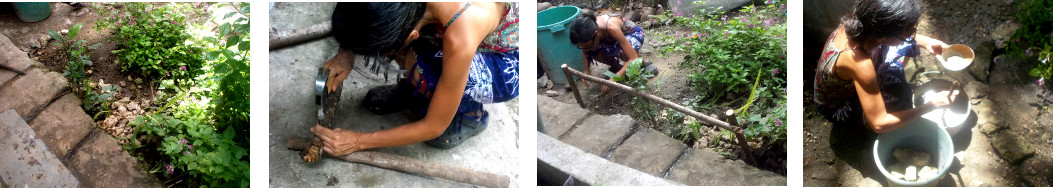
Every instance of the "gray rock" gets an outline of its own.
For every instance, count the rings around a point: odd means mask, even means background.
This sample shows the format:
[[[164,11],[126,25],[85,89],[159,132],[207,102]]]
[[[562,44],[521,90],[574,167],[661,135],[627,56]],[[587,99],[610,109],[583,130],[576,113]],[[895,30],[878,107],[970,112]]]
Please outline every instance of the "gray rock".
[[[547,96],[552,97],[558,96],[559,94],[559,93],[553,90],[548,90],[545,92]]]
[[[71,157],[67,163],[69,169],[81,182],[83,186],[88,187],[160,187],[160,182],[151,175],[137,169],[136,166],[137,161],[120,147],[119,143],[111,135],[95,133],[92,137],[85,140],[83,146]]]
[[[991,123],[987,123],[979,126],[978,127],[979,130],[984,134],[990,136],[994,133],[1003,128],[1003,127],[998,126],[997,124]]]
[[[983,42],[979,45],[973,46],[969,46],[973,48],[975,55],[974,59],[972,63],[967,69],[968,73],[973,76],[976,80],[986,83],[989,80],[990,70],[992,59],[992,54],[994,43],[991,39]]]
[[[65,156],[83,138],[93,129],[94,123],[89,115],[85,113],[81,107],[81,100],[77,98],[74,94],[66,94],[51,104],[34,119],[29,125],[36,131],[38,136],[45,142],[54,154],[61,156]]]
[[[990,90],[989,89],[987,85],[980,82],[970,82],[966,85],[965,89],[966,93],[972,98],[977,99],[984,98],[988,95]]]
[[[1033,155],[1035,151],[1035,149],[1033,145],[1023,137],[1012,131],[999,131],[991,137],[991,144],[1002,158],[1013,163],[1017,163]]]
[[[7,86],[0,91],[0,106],[0,110],[14,109],[20,114],[32,115],[31,113],[44,106],[59,94],[69,89],[69,85],[65,79],[58,73],[51,72],[45,73],[38,69],[32,69],[25,75],[16,80],[11,81]]]
[[[1004,42],[1008,40],[1011,36],[1019,27],[1019,25],[1015,23],[1010,23],[1006,24],[999,24],[991,34],[992,39]]]

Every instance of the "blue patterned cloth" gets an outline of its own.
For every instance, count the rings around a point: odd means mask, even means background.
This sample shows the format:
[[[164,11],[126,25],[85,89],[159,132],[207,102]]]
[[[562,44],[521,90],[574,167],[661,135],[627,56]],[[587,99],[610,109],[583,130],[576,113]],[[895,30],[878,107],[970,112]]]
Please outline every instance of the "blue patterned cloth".
[[[596,56],[601,54],[611,57],[619,57],[623,52],[623,51],[619,43],[615,40],[610,40],[601,42],[598,48],[587,53],[588,58],[591,59],[596,60]],[[626,38],[635,51],[639,52],[640,48],[642,47],[642,42],[646,39],[643,30],[638,26],[634,26],[631,32],[625,33]],[[618,71],[622,67],[621,63],[616,61],[612,62],[599,61],[610,66],[614,69],[616,67]],[[622,61],[628,61],[627,59]]]
[[[519,56],[518,49],[503,53],[477,52],[474,57],[469,72],[469,76],[457,113],[477,112],[483,111],[482,104],[505,102],[518,96],[519,71]],[[422,115],[426,114],[431,95],[434,91],[442,72],[443,51],[439,50],[421,50],[425,53],[417,54],[417,62],[413,69],[415,73],[422,79],[417,83],[418,88],[414,90],[414,96],[420,105],[418,110]]]
[[[882,50],[884,52],[884,57],[880,64],[875,64],[875,69],[881,93],[884,100],[885,106],[887,112],[895,112],[913,108],[913,92],[905,76],[903,69],[905,60],[909,57],[913,60],[918,55],[917,44],[913,42],[913,38],[908,38],[906,43],[894,46],[886,46],[887,50]]]

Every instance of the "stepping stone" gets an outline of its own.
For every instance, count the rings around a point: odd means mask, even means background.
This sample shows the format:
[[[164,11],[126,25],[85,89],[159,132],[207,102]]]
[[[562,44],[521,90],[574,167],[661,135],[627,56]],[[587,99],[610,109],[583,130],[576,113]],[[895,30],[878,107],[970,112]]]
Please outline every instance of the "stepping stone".
[[[39,66],[40,64],[28,57],[28,55],[13,44],[11,40],[6,36],[0,33],[0,64],[3,64],[12,67],[21,71],[25,71],[34,66]],[[0,86],[17,76],[17,73],[11,71],[6,69],[0,69]]]
[[[699,186],[785,186],[787,181],[786,177],[780,175],[772,172],[761,170],[747,164],[740,160],[733,160],[727,159],[712,151],[703,149],[690,149],[690,151],[672,170],[668,178],[685,184]]]
[[[559,180],[561,184],[569,175],[575,179],[574,185],[631,186],[677,186],[679,183],[674,182],[648,174],[632,168],[617,164],[594,155],[590,155],[576,147],[565,144],[545,134],[537,134],[537,141],[538,148],[537,155],[539,178],[551,180]]]
[[[612,116],[598,115],[592,115],[587,118],[573,130],[569,132],[560,140],[570,145],[574,146],[594,155],[601,156],[609,150],[611,146],[616,144],[633,128],[633,121],[631,117],[624,115],[617,114]]]
[[[7,87],[0,89],[0,101],[4,101],[0,106],[0,111],[5,111],[8,109],[13,109],[19,114],[23,116],[28,116],[36,110],[48,104],[56,95],[69,89],[68,81],[58,73],[51,72],[45,73],[38,69],[32,69],[25,75],[13,81]]]
[[[991,138],[991,144],[1002,158],[1014,164],[1016,164],[1024,159],[1026,159],[1034,154],[1035,150],[1034,146],[1022,136],[1013,132],[1010,130],[1005,130],[995,133]]]
[[[539,115],[540,115],[546,132],[549,136],[558,137],[570,129],[574,124],[588,115],[588,111],[580,107],[576,104],[565,103],[557,101],[549,97],[542,96],[538,96]]]
[[[31,121],[30,125],[47,145],[55,155],[64,156],[93,129],[94,123],[90,117],[81,109],[81,101],[73,94],[66,94],[54,102]]]
[[[0,178],[5,186],[16,187],[79,187],[79,182],[55,155],[49,152],[48,148],[42,140],[38,139],[36,134],[24,120],[13,110],[8,110],[0,114]]]
[[[66,163],[72,173],[82,181],[82,186],[87,187],[161,187],[160,182],[152,176],[136,169],[136,160],[122,149],[118,142],[112,137],[100,131],[94,134],[89,138],[83,141],[83,144]]]
[[[614,151],[610,158],[611,161],[657,176],[661,176],[663,172],[673,164],[687,146],[678,140],[669,137],[659,132],[646,128],[642,128],[635,133]]]

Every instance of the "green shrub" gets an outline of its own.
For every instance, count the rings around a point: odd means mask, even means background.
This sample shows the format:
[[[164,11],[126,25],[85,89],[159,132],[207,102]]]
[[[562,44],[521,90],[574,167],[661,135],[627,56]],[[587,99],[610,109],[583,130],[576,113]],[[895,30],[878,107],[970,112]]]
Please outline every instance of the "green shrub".
[[[1017,57],[1024,57],[1029,60],[1033,57],[1037,57],[1036,67],[1029,72],[1030,76],[1040,77],[1040,83],[1047,78],[1053,79],[1053,62],[1049,62],[1050,57],[1053,56],[1053,24],[1053,10],[1053,1],[1043,0],[1033,0],[1029,1],[1023,1],[1018,3],[1018,11],[1015,18],[1021,25],[1012,36],[1011,41],[1005,41],[1007,53]],[[1003,41],[998,41],[995,43],[1000,43]]]
[[[214,74],[213,80],[219,83],[217,88],[219,92],[215,97],[214,106],[211,110],[215,114],[213,119],[220,125],[227,125],[234,129],[235,133],[240,136],[234,138],[240,143],[244,144],[243,147],[248,147],[249,111],[250,103],[249,99],[250,83],[249,72],[250,42],[249,31],[250,23],[248,18],[250,13],[249,2],[219,4],[215,7],[231,6],[236,12],[226,13],[222,19],[232,20],[219,26],[221,36],[228,36],[224,42],[214,38],[205,37],[205,43],[215,48],[205,56],[207,61],[214,62],[212,70]]]
[[[745,125],[744,134],[750,140],[764,140],[770,143],[786,139],[785,117],[786,91],[786,78],[784,72],[788,64],[785,58],[786,46],[785,2],[770,2],[763,8],[751,6],[745,7],[736,14],[720,12],[689,17],[670,14],[655,19],[674,19],[677,29],[672,36],[659,35],[655,38],[674,44],[662,46],[658,51],[663,54],[671,52],[688,52],[679,66],[695,70],[688,75],[690,86],[700,93],[698,97],[685,103],[697,111],[708,111],[716,109],[722,113],[727,107],[744,105],[736,110],[741,123]],[[699,125],[685,124],[676,128],[672,135],[682,139],[696,137]],[[721,137],[727,136],[731,132],[723,132]],[[678,119],[683,119],[681,114],[676,114]],[[722,138],[716,138],[713,142],[719,142]]]
[[[99,28],[111,28],[114,35],[112,39],[120,44],[120,49],[112,51],[120,62],[121,70],[128,73],[133,73],[149,78],[174,78],[178,80],[187,80],[195,77],[203,73],[202,68],[205,64],[199,44],[187,43],[191,36],[187,30],[190,19],[187,15],[193,14],[192,9],[180,4],[167,4],[163,6],[156,7],[148,3],[125,3],[121,11],[117,11],[97,22]]]
[[[73,88],[82,88],[82,86],[86,85],[86,73],[87,67],[93,64],[89,59],[89,55],[87,54],[87,50],[92,50],[97,48],[101,44],[97,44],[85,47],[86,41],[82,39],[75,39],[81,29],[83,24],[79,23],[72,26],[67,33],[65,37],[51,29],[46,32],[54,39],[58,41],[51,44],[64,49],[68,62],[66,63],[64,72],[61,74],[68,79]]]
[[[195,177],[201,177],[204,182],[198,182],[202,185],[213,185],[221,187],[248,187],[248,178],[249,163],[242,158],[247,157],[248,151],[233,141],[235,136],[232,129],[225,129],[221,133],[212,127],[193,119],[185,120],[172,116],[160,114],[139,115],[130,124],[135,126],[135,133],[145,135],[147,140],[161,142],[160,147],[156,149],[168,157],[171,164],[169,174],[174,173],[175,168],[184,170],[189,174]]]

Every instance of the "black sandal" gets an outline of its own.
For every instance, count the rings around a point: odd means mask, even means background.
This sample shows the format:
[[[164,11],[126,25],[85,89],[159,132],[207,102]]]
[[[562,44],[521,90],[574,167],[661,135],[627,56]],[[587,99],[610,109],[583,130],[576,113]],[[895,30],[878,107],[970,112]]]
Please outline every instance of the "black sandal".
[[[454,119],[444,132],[443,134],[438,137],[424,142],[427,144],[437,148],[450,149],[458,146],[464,143],[467,138],[477,135],[487,128],[488,113],[481,109],[476,116],[472,117],[461,114],[455,115]],[[456,126],[458,123],[460,126]]]
[[[406,80],[401,80],[395,85],[388,85],[376,87],[369,90],[363,103],[368,110],[377,115],[384,115],[404,110],[410,107],[413,103],[413,91],[414,87]]]

